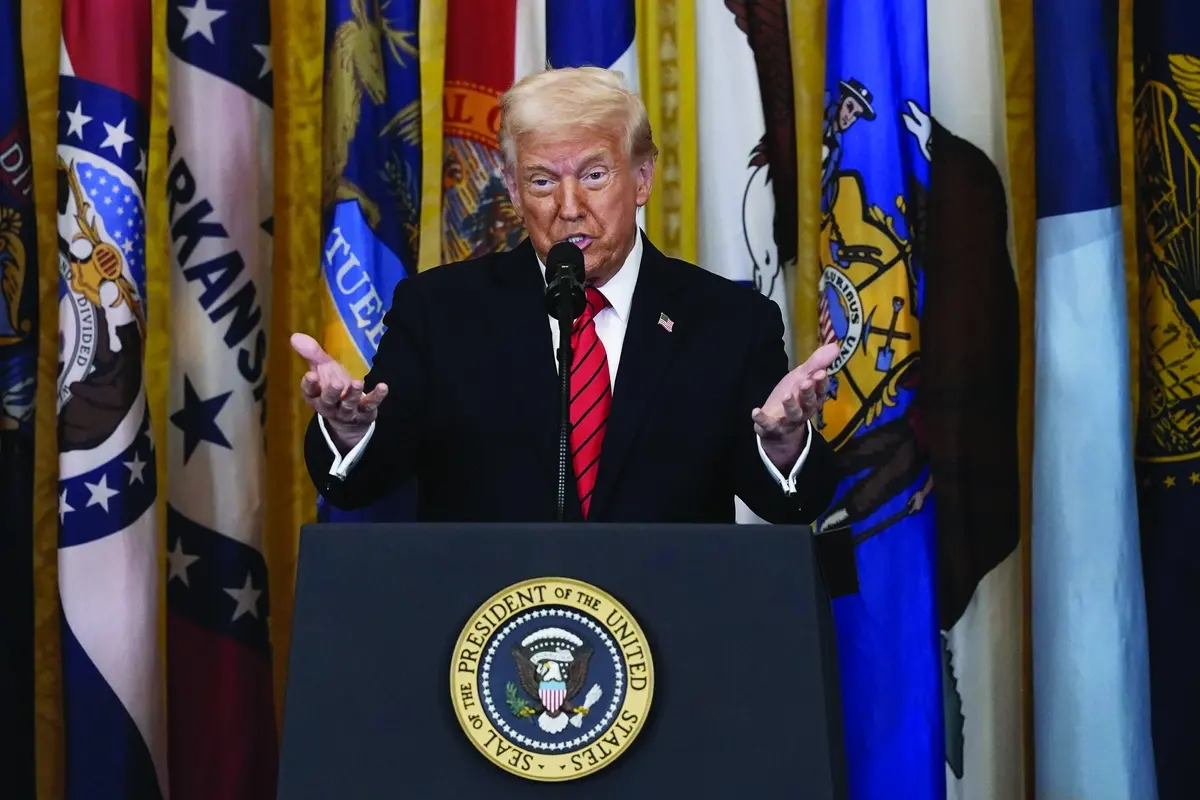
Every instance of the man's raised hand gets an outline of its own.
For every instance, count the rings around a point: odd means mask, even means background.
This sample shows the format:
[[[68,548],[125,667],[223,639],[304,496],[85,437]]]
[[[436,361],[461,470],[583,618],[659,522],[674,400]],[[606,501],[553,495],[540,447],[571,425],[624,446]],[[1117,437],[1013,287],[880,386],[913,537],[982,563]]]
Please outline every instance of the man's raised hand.
[[[311,337],[305,334],[294,333],[290,341],[293,349],[308,362],[309,368],[301,381],[301,391],[306,403],[325,420],[327,430],[343,453],[355,446],[365,435],[376,418],[379,405],[387,396],[388,389],[385,383],[378,383],[371,392],[363,393],[363,380],[353,379],[347,369],[334,359]]]
[[[802,364],[787,374],[777,385],[761,408],[753,409],[751,416],[755,429],[769,458],[783,470],[783,464],[791,465],[798,458],[806,440],[807,422],[815,416],[825,402],[828,388],[828,371],[839,351],[838,344],[827,344],[818,349]]]

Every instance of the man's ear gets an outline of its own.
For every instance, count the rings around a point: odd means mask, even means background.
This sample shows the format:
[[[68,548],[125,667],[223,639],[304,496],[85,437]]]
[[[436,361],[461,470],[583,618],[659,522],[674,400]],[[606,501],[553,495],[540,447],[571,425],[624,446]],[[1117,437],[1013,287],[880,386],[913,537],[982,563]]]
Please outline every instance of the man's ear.
[[[636,168],[634,174],[637,190],[637,203],[638,207],[642,207],[646,205],[650,197],[653,181],[655,166],[655,162],[654,158],[646,158],[641,165]]]

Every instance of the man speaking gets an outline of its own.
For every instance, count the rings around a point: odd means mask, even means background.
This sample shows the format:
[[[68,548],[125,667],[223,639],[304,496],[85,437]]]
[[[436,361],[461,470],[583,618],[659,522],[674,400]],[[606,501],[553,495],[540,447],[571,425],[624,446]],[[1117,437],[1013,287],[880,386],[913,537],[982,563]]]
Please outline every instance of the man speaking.
[[[810,422],[825,400],[827,370],[838,350],[827,344],[789,373],[779,308],[756,291],[661,254],[637,227],[637,210],[649,200],[657,153],[643,103],[611,70],[582,68],[544,71],[521,80],[502,97],[500,138],[506,187],[529,236],[516,249],[426,271],[398,283],[372,368],[364,381],[356,380],[308,335],[294,334],[291,345],[310,364],[300,389],[315,413],[306,433],[305,456],[313,481],[327,501],[346,510],[372,503],[413,475],[418,479],[418,516],[425,521],[546,522],[561,517],[567,521],[733,523],[736,494],[761,518],[774,523],[810,523],[828,507],[837,482],[830,449]],[[557,291],[576,294],[566,320],[571,357],[566,398],[560,383]],[[560,424],[565,412],[570,421],[564,486],[560,491]],[[570,262],[582,254],[582,286],[572,287]]]

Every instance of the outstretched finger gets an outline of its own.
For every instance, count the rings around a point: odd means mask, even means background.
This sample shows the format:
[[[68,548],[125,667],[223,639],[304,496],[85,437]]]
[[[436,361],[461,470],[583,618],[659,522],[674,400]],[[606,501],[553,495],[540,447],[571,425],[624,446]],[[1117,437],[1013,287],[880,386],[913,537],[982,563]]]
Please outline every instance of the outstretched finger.
[[[805,416],[804,405],[796,395],[790,395],[785,397],[783,403],[786,419],[792,422],[800,422],[804,420]]]
[[[360,381],[354,381],[350,385],[344,392],[341,398],[340,405],[342,412],[349,415],[356,414],[359,410],[359,404],[362,397],[362,385]]]
[[[317,375],[312,372],[308,372],[302,378],[300,386],[304,396],[311,399],[315,399],[321,395],[321,391]]]
[[[362,395],[361,407],[364,412],[374,412],[386,397],[388,393],[388,389],[386,383],[379,383],[369,392]]]
[[[762,436],[770,435],[778,431],[779,425],[779,421],[765,413],[761,408],[753,410],[751,416],[753,422],[754,422],[757,435]]]
[[[335,383],[326,384],[322,389],[320,401],[325,406],[330,409],[336,408],[341,398],[343,390],[343,384]]]
[[[299,355],[307,360],[313,369],[317,368],[333,360],[331,356],[327,353],[313,337],[302,333],[294,333],[290,339],[291,346]]]

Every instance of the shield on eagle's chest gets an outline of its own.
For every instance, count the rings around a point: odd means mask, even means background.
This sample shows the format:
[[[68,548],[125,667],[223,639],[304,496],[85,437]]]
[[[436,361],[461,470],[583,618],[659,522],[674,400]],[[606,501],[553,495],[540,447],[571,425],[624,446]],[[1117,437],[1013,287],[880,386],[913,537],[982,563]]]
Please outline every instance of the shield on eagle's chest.
[[[549,714],[553,715],[558,713],[565,699],[566,691],[566,687],[565,682],[557,681],[542,681],[539,686],[539,698]]]

